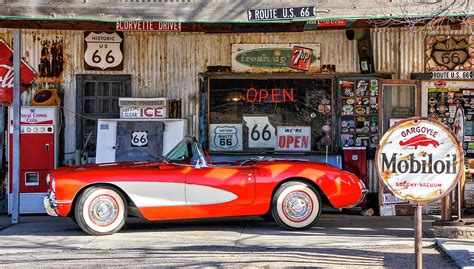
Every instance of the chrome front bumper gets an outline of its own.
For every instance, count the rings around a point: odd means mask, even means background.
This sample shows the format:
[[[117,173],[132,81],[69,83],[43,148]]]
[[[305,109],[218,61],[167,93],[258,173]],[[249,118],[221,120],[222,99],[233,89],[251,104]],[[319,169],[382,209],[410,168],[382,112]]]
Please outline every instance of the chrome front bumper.
[[[369,192],[369,191],[366,187],[362,180],[359,180],[359,182],[362,192],[362,196],[358,202],[355,204],[358,205],[363,201],[365,197]]]
[[[58,215],[55,210],[55,205],[52,201],[49,196],[45,196],[43,200],[43,205],[47,214],[51,216],[58,216]]]

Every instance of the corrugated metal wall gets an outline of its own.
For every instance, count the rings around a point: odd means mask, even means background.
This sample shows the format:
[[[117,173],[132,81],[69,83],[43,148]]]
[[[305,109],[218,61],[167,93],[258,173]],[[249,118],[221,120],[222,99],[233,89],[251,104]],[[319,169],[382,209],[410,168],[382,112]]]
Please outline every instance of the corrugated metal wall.
[[[452,35],[471,35],[474,30],[468,27],[464,27],[460,30],[452,30],[448,27],[440,27],[435,30],[424,31],[419,29],[415,31],[405,28],[396,28],[372,29],[372,41],[374,50],[375,64],[377,72],[393,73],[396,78],[405,79],[409,79],[411,73],[420,73],[424,72],[425,57],[424,40],[427,35],[439,35],[443,34]]]
[[[158,97],[179,98],[183,99],[183,116],[190,121],[189,131],[193,133],[197,133],[198,97],[199,84],[198,74],[206,71],[207,66],[220,65],[231,65],[231,44],[236,43],[321,43],[321,64],[335,64],[337,73],[358,72],[358,62],[356,41],[347,41],[344,30],[312,31],[300,33],[207,34],[201,33],[125,33],[124,71],[85,71],[83,63],[83,31],[22,30],[22,43],[24,59],[29,62],[32,67],[37,70],[41,54],[41,41],[47,39],[63,38],[65,63],[63,75],[52,82],[59,82],[65,94],[64,106],[65,110],[65,132],[66,142],[65,151],[70,158],[75,149],[75,99],[76,93],[75,74],[91,73],[100,74],[132,74],[132,96],[137,97]],[[401,78],[408,78],[411,72],[424,72],[424,32],[413,33],[402,29],[372,29],[372,38],[375,56],[376,72],[399,73]],[[11,44],[11,33],[6,29],[0,29],[0,37]],[[438,33],[461,34],[470,34],[471,30],[467,28],[461,31],[442,30]],[[43,79],[36,84],[44,87],[48,79]]]

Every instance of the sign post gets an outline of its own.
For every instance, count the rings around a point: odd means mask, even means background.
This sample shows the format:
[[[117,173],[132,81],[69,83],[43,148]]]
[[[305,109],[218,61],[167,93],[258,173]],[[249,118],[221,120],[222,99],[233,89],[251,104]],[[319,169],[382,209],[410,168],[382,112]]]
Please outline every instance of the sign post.
[[[422,209],[424,205],[437,200],[449,194],[459,181],[462,174],[464,159],[462,148],[455,135],[448,127],[430,118],[414,117],[400,121],[386,132],[380,141],[376,154],[376,169],[382,185],[391,191],[397,198],[406,199],[416,207],[415,218],[415,254],[416,268],[422,268]]]
[[[16,225],[19,221],[20,193],[20,109],[20,102],[21,70],[21,29],[15,29],[13,33],[13,68],[14,72],[13,83],[14,84],[13,91],[13,101],[12,105],[13,115],[13,134],[12,175],[12,210],[11,223]]]

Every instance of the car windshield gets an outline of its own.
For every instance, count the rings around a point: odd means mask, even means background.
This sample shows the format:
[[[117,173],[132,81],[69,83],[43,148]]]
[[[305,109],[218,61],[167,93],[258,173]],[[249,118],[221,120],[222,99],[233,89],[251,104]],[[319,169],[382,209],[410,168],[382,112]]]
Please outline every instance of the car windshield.
[[[164,158],[169,162],[178,163],[182,164],[195,165],[199,159],[200,155],[197,142],[191,137],[186,137],[173,148]]]

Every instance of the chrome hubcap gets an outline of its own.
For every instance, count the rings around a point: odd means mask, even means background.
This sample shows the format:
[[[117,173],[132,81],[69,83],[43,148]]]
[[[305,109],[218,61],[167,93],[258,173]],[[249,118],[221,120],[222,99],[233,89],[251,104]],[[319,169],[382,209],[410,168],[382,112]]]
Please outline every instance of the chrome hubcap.
[[[118,213],[118,206],[116,202],[112,197],[108,196],[99,196],[94,199],[91,203],[89,209],[89,214],[92,221],[97,225],[101,226],[105,226],[109,225],[117,219]]]
[[[306,193],[302,192],[292,192],[286,196],[283,202],[283,209],[284,213],[290,220],[295,221],[303,221],[308,218],[311,213],[312,213],[313,207],[311,199]]]

